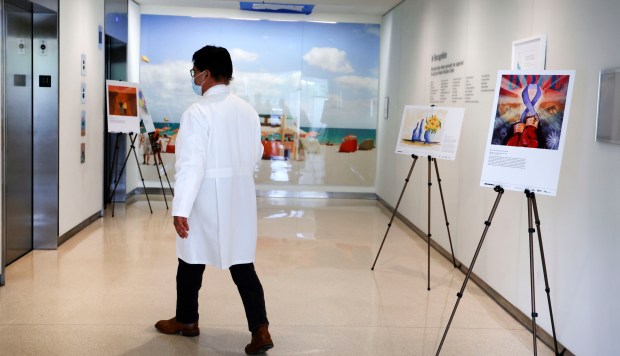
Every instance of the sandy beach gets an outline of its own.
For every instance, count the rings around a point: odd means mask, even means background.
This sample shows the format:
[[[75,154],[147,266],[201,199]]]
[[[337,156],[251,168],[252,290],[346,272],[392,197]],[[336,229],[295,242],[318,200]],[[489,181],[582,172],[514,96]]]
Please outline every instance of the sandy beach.
[[[376,167],[376,149],[346,153],[338,152],[340,145],[320,145],[319,153],[311,153],[305,152],[305,160],[261,160],[258,170],[254,177],[258,189],[270,188],[274,186],[308,186],[308,190],[324,190],[324,188],[314,186],[347,187],[349,192],[351,188],[360,187],[360,191],[374,186]],[[161,187],[156,167],[151,156],[149,165],[140,164],[146,187]],[[173,187],[175,171],[174,166],[175,158],[174,154],[162,153],[161,156],[168,176]],[[160,172],[165,188],[167,184],[163,170],[160,165]],[[138,155],[141,163],[142,155],[140,149],[138,149]]]

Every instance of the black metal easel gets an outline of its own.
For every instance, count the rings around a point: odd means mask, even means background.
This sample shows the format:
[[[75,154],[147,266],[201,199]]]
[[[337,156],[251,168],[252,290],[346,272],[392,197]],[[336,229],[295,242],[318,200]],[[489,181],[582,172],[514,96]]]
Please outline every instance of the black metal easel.
[[[528,208],[528,222],[529,244],[530,266],[531,297],[532,311],[531,315],[532,321],[533,347],[534,355],[537,355],[536,317],[539,315],[536,311],[535,296],[534,269],[534,259],[533,234],[536,230],[538,239],[545,283],[545,289],[547,296],[553,336],[555,355],[561,355],[558,351],[558,346],[553,315],[550,296],[550,291],[540,228],[540,221],[534,192],[532,192],[526,189],[524,192],[527,198]],[[444,342],[460,301],[462,297],[486,235],[490,226],[495,213],[504,190],[501,186],[497,186],[493,189],[498,193],[488,220],[484,223],[485,227],[481,238],[462,286],[460,290],[457,294],[457,300],[445,330],[437,351],[436,356],[439,355]],[[536,229],[533,227],[532,220],[532,213],[535,219]]]
[[[120,138],[122,135],[122,133],[117,133],[116,138],[114,151],[112,160],[111,164],[110,175],[108,180],[106,183],[108,187],[113,181],[113,177],[116,177],[117,165],[118,158],[118,154],[120,150]],[[106,196],[106,203],[111,203],[112,201],[111,199],[112,195],[109,196],[111,197]]]
[[[144,179],[135,148],[135,141],[138,135],[134,135],[130,131],[129,136],[131,144],[129,151],[128,151],[121,169],[117,176],[114,188],[109,198],[112,205],[112,217],[114,217],[114,198],[118,185],[126,166],[127,162],[132,151],[134,155],[138,168],[142,183],[147,199],[149,207],[151,214],[153,213],[149,198],[148,193],[145,186]],[[120,136],[124,134],[118,132],[117,136],[115,150],[113,157],[112,167],[110,181],[116,167],[119,151],[119,144]],[[163,184],[162,187],[163,190]]]
[[[174,197],[174,192],[171,186],[167,173],[166,169],[161,157],[161,147],[155,142],[151,142],[151,146],[154,156],[155,164],[159,179],[162,190],[162,192],[166,206],[166,209],[168,209],[167,199],[159,167],[160,163],[170,189],[172,197]],[[151,134],[149,134],[149,141],[151,138]],[[158,163],[159,160],[159,165]],[[146,192],[146,187],[145,190]]]
[[[431,179],[431,162],[434,162],[435,170],[440,192],[446,226],[447,227],[454,268],[457,267],[454,255],[446,209],[444,199],[438,167],[436,159],[428,155],[428,218],[427,237],[428,249],[427,253],[428,261],[427,286],[427,290],[430,290],[430,258],[431,236],[431,188],[432,184]],[[413,161],[401,193],[392,215],[379,250],[376,257],[371,270],[373,270],[377,262],[380,253],[382,249],[391,226],[405,191],[414,167],[419,156],[412,154]]]

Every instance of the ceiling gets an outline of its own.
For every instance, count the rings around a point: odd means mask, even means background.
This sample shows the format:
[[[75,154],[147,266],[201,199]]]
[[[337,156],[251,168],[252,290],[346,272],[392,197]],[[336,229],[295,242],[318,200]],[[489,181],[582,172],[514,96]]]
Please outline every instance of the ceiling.
[[[381,16],[385,14],[403,0],[286,0],[282,1],[272,0],[268,0],[267,3],[306,4],[315,5],[313,14],[337,14],[368,15]],[[204,8],[227,9],[239,9],[239,0],[176,0],[173,2],[175,7],[193,7]],[[138,4],[146,6],[170,6],[172,2],[169,0],[133,0]]]

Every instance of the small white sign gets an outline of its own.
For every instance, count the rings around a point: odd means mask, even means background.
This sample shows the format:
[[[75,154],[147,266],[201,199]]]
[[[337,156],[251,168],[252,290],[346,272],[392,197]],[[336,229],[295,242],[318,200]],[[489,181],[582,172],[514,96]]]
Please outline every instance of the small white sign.
[[[384,119],[388,119],[389,115],[389,98],[390,97],[386,96],[384,98],[384,108],[383,113]]]
[[[512,44],[512,59],[511,70],[545,70],[546,54],[546,35],[538,35],[535,36],[515,41]]]
[[[87,83],[83,82],[81,84],[81,91],[80,95],[81,95],[80,99],[82,104],[86,103],[86,84]]]

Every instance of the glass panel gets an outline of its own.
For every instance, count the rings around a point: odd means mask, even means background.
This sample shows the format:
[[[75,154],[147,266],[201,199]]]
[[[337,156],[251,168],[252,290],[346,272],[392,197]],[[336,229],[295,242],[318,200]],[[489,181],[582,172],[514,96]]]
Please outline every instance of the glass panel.
[[[362,192],[374,186],[376,159],[375,141],[376,135],[379,46],[379,25],[340,23],[334,24],[299,22],[257,21],[150,15],[142,15],[142,49],[141,84],[156,126],[161,132],[166,168],[170,176],[174,176],[174,142],[180,116],[191,103],[199,99],[192,91],[188,71],[192,66],[191,57],[194,52],[206,44],[220,45],[228,49],[233,60],[234,76],[231,86],[234,92],[254,106],[260,116],[264,155],[256,170],[255,179],[260,189],[289,189],[339,191],[359,187]],[[147,170],[145,179],[154,187],[159,184],[157,176],[150,177]]]
[[[302,166],[298,183],[304,185],[329,185],[331,190],[339,191],[338,186],[373,187],[376,163],[375,139],[376,139],[377,116],[379,33],[379,25],[352,24],[348,23],[331,24],[313,23],[304,23],[303,41],[302,92],[302,130],[308,134],[300,140],[306,159]]]

